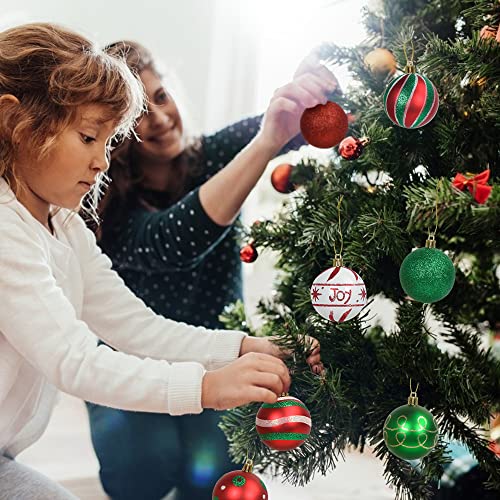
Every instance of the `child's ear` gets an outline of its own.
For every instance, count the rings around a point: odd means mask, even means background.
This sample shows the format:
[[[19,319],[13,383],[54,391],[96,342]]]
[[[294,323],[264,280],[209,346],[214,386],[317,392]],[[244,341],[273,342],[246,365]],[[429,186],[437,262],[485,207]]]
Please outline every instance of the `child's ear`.
[[[7,138],[11,142],[16,146],[21,142],[12,136],[14,127],[12,125],[12,121],[9,116],[19,109],[20,101],[14,94],[6,94],[0,95],[0,108],[4,119],[0,120],[0,137],[3,139]],[[9,109],[9,113],[4,113],[6,107],[10,108]]]
[[[0,95],[0,102],[3,101],[10,101],[15,104],[20,104],[20,102],[18,98],[12,94],[2,94],[4,95]]]

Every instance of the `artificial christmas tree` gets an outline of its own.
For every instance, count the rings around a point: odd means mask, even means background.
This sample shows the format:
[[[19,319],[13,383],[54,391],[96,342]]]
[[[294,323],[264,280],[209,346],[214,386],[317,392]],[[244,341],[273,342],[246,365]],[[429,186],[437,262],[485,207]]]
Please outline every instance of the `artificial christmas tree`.
[[[456,440],[466,445],[478,461],[481,477],[494,497],[500,490],[500,466],[489,446],[489,416],[500,409],[500,364],[481,342],[500,319],[499,263],[500,259],[500,44],[493,38],[479,35],[485,24],[497,30],[500,23],[500,2],[489,0],[415,0],[384,0],[375,11],[365,12],[369,37],[365,45],[351,50],[327,44],[319,48],[320,57],[328,63],[347,64],[358,85],[334,99],[356,121],[350,122],[349,136],[370,138],[370,146],[356,159],[343,159],[334,150],[328,165],[309,159],[295,165],[295,172],[307,171],[312,178],[291,196],[293,201],[273,220],[251,228],[249,236],[279,253],[280,280],[272,300],[260,303],[265,322],[262,333],[278,334],[282,344],[301,352],[304,333],[318,338],[327,372],[321,376],[311,373],[305,364],[289,362],[294,371],[291,392],[308,406],[314,425],[307,441],[297,450],[276,454],[263,445],[254,429],[258,404],[232,410],[223,423],[235,457],[241,461],[249,451],[255,454],[256,468],[268,470],[295,484],[306,484],[316,472],[330,472],[348,444],[363,449],[368,443],[385,463],[386,478],[394,486],[396,498],[429,499],[435,495],[447,460],[447,441]],[[384,95],[394,78],[402,76],[388,72],[385,80],[365,66],[364,57],[377,47],[385,47],[394,54],[401,70],[410,62],[435,85],[440,105],[433,119],[414,129],[394,125],[385,112]],[[364,310],[347,322],[328,321],[315,312],[310,301],[311,283],[335,256],[335,243],[340,230],[343,236],[343,260],[362,277],[370,300]],[[384,442],[384,424],[389,414],[407,398],[410,379],[419,384],[419,395],[440,433],[418,463],[409,462],[392,454]],[[431,236],[437,240],[437,246],[453,264],[453,279],[437,300],[414,301],[400,285],[400,268],[405,258]],[[396,309],[396,326],[385,332],[370,315],[370,301],[379,294],[392,300]],[[479,191],[473,179],[488,169],[488,194],[477,199]],[[225,317],[229,327],[242,328],[241,306]],[[414,44],[415,58],[409,62],[406,48]],[[343,218],[338,222],[336,201],[341,199]],[[373,182],[368,174],[374,170],[384,182]],[[405,117],[404,100],[399,102],[401,119]],[[422,106],[433,106],[423,97]]]

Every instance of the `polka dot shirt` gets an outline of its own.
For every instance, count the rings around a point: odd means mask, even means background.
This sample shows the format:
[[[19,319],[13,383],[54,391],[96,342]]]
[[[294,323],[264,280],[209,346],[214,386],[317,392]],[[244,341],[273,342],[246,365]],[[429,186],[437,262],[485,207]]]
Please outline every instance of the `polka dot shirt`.
[[[166,209],[155,212],[135,208],[121,220],[125,222],[115,230],[104,250],[113,261],[113,265],[129,287],[157,313],[178,321],[214,328],[223,327],[218,318],[225,306],[242,297],[242,279],[238,245],[234,226],[222,227],[213,222],[204,211],[199,200],[199,186],[229,163],[240,150],[247,145],[259,129],[261,117],[253,117],[236,123],[210,136],[202,137],[204,165],[196,182],[197,187],[178,202]],[[304,140],[299,136],[285,147],[283,152],[300,147]]]

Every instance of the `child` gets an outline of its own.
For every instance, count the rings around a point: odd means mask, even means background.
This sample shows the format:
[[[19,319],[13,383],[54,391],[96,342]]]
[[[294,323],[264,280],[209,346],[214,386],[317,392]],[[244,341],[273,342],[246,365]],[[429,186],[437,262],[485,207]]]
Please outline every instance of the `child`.
[[[173,414],[200,413],[203,408],[225,409],[255,401],[272,402],[290,386],[290,376],[281,358],[284,354],[267,339],[246,337],[242,332],[225,332],[180,324],[156,315],[127,289],[96,245],[94,237],[74,211],[79,209],[84,197],[91,212],[108,165],[109,142],[116,134],[127,135],[143,108],[142,88],[123,62],[101,52],[87,39],[66,29],[48,24],[29,24],[0,33],[0,443],[0,498],[28,498],[33,490],[38,498],[63,499],[74,498],[70,493],[13,460],[18,453],[37,440],[45,428],[56,397],[57,388],[95,403],[123,409]],[[307,360],[313,366],[320,365],[319,344],[312,339],[313,349]],[[95,334],[119,351],[96,345]]]

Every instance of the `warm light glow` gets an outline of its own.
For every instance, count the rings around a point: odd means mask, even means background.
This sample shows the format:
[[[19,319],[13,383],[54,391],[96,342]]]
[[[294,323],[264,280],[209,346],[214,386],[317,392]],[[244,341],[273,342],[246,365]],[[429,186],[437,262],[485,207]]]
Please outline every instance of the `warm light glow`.
[[[242,14],[251,25],[256,37],[258,68],[257,82],[259,107],[263,108],[267,103],[272,92],[290,78],[301,59],[314,47],[323,42],[332,42],[341,46],[354,46],[361,42],[366,36],[361,20],[362,8],[367,4],[367,0],[310,0],[306,2],[302,0],[255,0],[251,2],[240,0]],[[343,88],[347,86],[350,78],[345,68],[337,68],[335,72]]]

